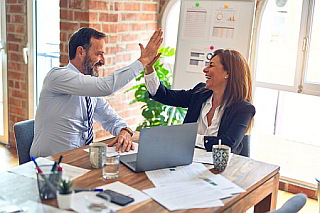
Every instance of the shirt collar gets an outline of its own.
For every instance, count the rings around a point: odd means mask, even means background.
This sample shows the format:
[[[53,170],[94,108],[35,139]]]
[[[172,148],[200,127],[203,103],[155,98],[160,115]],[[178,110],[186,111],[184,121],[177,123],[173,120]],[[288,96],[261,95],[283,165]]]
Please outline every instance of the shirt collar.
[[[79,73],[81,73],[70,61],[66,67],[66,68],[70,69]]]

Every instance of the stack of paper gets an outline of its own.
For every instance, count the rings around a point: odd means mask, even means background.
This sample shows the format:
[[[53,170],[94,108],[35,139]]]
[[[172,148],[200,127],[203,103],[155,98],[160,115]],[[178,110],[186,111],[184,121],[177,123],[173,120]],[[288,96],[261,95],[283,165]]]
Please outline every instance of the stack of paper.
[[[131,203],[125,206],[121,206],[113,203],[108,203],[103,199],[95,195],[99,192],[85,192],[75,193],[72,208],[75,211],[81,213],[87,213],[88,211],[87,206],[88,202],[101,202],[108,207],[108,209],[112,211],[113,212],[125,207],[133,205],[139,203],[148,199],[150,199],[150,197],[140,191],[129,186],[118,181],[116,182],[99,187],[103,189],[104,190],[109,189],[117,192],[131,197],[134,198],[134,202]]]
[[[223,206],[223,202],[219,199],[229,198],[233,194],[244,192],[244,190],[222,176],[220,175],[215,175],[208,170],[203,164],[197,163],[193,163],[187,166],[182,166],[174,168],[163,169],[145,172],[148,177],[156,187],[143,191],[146,193],[156,201],[171,211],[180,209],[201,208],[207,208],[219,206]]]
[[[24,164],[16,167],[14,167],[8,170],[8,172],[10,172],[28,177],[32,178],[37,179],[37,177],[34,163],[31,161],[29,162]],[[60,165],[64,168],[62,177],[65,179],[69,179],[72,180],[81,176],[90,171],[91,170],[84,169],[82,168],[69,165],[70,164],[61,163]],[[42,157],[35,159],[39,166],[44,165],[53,165],[54,163],[55,162]]]

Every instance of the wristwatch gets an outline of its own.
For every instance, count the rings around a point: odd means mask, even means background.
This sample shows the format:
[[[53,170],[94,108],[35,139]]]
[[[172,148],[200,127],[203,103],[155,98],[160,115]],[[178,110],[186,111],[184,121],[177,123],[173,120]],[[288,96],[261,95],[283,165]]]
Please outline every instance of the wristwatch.
[[[124,130],[128,132],[131,136],[132,137],[134,133],[133,134],[133,130],[128,127],[125,127],[120,130]]]

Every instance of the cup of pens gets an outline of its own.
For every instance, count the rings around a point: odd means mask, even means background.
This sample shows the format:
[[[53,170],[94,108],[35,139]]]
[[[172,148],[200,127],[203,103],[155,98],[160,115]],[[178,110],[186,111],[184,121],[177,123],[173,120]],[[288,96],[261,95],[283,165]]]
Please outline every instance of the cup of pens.
[[[218,145],[213,145],[212,148],[212,152],[214,169],[220,171],[220,172],[224,171],[228,164],[229,158],[231,152],[231,148],[229,146],[223,145],[221,143],[221,138]]]
[[[37,165],[36,167],[37,181],[39,193],[41,200],[52,199],[56,198],[56,192],[60,184],[62,175],[62,171],[61,167],[57,167],[52,165]]]

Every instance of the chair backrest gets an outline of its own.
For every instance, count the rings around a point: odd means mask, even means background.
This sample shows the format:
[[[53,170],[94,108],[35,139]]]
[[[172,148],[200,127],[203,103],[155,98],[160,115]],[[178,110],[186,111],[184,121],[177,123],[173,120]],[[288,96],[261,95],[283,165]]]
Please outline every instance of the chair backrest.
[[[240,153],[239,154],[239,155],[247,157],[250,157],[250,140],[251,136],[249,135],[245,135],[243,139],[242,140],[243,147]]]
[[[19,163],[20,165],[30,161],[30,156],[29,154],[31,145],[33,141],[34,135],[34,120],[27,120],[19,122],[18,122],[14,124],[13,128],[16,140],[17,151],[19,158]]]
[[[268,213],[297,213],[305,204],[307,200],[307,196],[305,194],[301,193],[297,194],[285,202],[282,206],[282,207],[277,210],[271,211]]]

